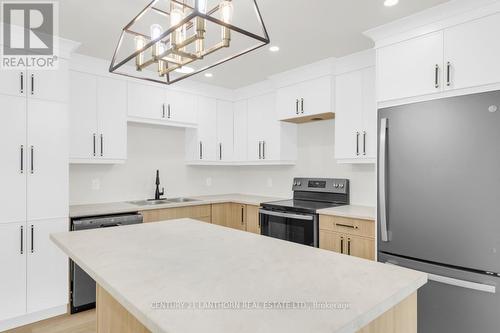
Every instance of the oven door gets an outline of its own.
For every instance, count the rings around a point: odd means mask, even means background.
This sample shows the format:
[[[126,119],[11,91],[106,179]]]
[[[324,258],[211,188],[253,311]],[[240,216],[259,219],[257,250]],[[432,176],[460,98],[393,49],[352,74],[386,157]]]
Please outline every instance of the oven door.
[[[261,234],[267,236],[310,246],[318,247],[318,219],[316,214],[299,214],[261,209],[260,212],[260,216]]]

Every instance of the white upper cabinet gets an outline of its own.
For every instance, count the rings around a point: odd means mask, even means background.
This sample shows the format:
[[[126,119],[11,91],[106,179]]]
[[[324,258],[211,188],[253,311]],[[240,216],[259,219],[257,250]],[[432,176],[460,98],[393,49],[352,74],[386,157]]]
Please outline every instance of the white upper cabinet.
[[[98,77],[97,82],[97,125],[99,136],[99,144],[97,148],[98,156],[101,160],[117,160],[124,161],[127,157],[127,124],[126,85],[125,81],[102,77]]]
[[[2,70],[0,77],[0,94],[10,95],[15,96],[26,96],[28,80],[27,77],[27,72],[23,70]]]
[[[186,93],[174,90],[168,90],[163,86],[144,83],[128,82],[128,111],[129,121],[161,125],[185,127],[196,127],[196,96]]]
[[[378,101],[385,101],[440,92],[443,84],[442,79],[443,75],[443,32],[441,31],[378,49],[377,52],[377,77]]]
[[[196,123],[196,97],[187,93],[182,92],[178,91],[168,91],[167,94],[166,104],[167,112],[167,119],[170,120],[183,123],[189,123],[193,124]]]
[[[68,61],[60,58],[58,62],[58,70],[42,70],[28,71],[27,94],[31,98],[67,103],[69,96],[69,72],[68,70],[69,66]]]
[[[188,155],[187,158],[192,161],[216,161],[217,151],[217,103],[216,99],[204,97],[197,97],[197,108],[198,129],[186,129],[186,150]]]
[[[498,40],[498,31],[500,31],[500,14],[493,4],[490,9],[483,8],[484,17],[478,17],[480,11],[463,14],[463,16],[450,18],[442,22],[437,22],[430,26],[421,26],[410,32],[406,30],[401,37],[391,37],[390,45],[377,48],[377,80],[378,102],[385,102],[409,98],[419,97],[418,100],[424,100],[426,95],[434,95],[445,92],[446,96],[497,89],[500,82],[500,44]],[[442,29],[423,35],[418,35],[420,31],[436,29],[437,26]],[[417,36],[407,40],[408,34]],[[474,90],[463,90],[468,88],[474,88]]]
[[[165,100],[165,89],[156,85],[136,83],[137,82],[128,82],[128,116],[152,120],[161,120],[167,118],[167,106]]]
[[[70,159],[89,159],[97,155],[97,137],[98,133],[97,126],[97,78],[90,74],[72,71],[70,74],[70,84],[71,82],[70,97]]]
[[[71,131],[70,142],[70,159],[72,163],[112,163],[125,161],[127,155],[127,109],[126,100],[127,93],[125,81],[102,77],[84,73],[71,71],[70,124]]]
[[[271,93],[251,98],[248,101],[248,128],[247,155],[249,161],[260,162],[264,164],[269,161],[273,161],[290,162],[296,160],[297,129],[295,124],[283,123],[278,120],[276,105],[276,94]]]
[[[332,107],[331,82],[331,77],[327,76],[321,78],[315,79],[278,89],[276,99],[277,97],[277,108],[280,120],[286,120],[308,116],[333,112]]]
[[[234,131],[234,148],[233,157],[234,161],[247,161],[248,129],[248,104],[247,100],[243,100],[234,103]]]
[[[456,89],[472,87],[500,82],[500,44],[499,40],[500,24],[500,12],[483,18],[449,28],[444,30],[444,58],[446,70],[445,81],[446,82],[445,89]]]
[[[217,116],[216,114],[217,121],[217,160],[222,161],[233,161],[233,153],[234,135],[233,137],[234,122],[233,103],[227,101],[217,100]]]
[[[1,107],[0,120],[0,152],[2,159],[0,166],[0,180],[3,190],[0,190],[0,199],[3,204],[0,213],[0,223],[18,222],[26,220],[26,175],[28,171],[26,135],[26,98],[6,95],[0,95],[0,103]],[[0,73],[3,74],[8,71]]]
[[[335,144],[335,157],[339,162],[356,163],[362,163],[375,162],[376,154],[377,137],[376,132],[376,114],[375,85],[375,69],[371,67],[343,74],[337,76],[335,87],[336,91]]]
[[[27,220],[33,220],[68,216],[68,190],[69,178],[68,163],[69,149],[68,106],[64,104],[34,99],[28,101],[27,125],[28,133],[27,140],[28,144],[26,153],[28,179],[27,192]],[[48,189],[50,189],[50,198],[46,198]]]

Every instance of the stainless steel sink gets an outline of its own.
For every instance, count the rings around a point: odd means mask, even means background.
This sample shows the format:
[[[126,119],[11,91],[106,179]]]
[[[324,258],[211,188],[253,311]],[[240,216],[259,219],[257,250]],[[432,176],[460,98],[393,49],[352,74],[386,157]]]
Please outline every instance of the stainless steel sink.
[[[173,198],[167,199],[168,202],[177,203],[189,202],[193,202],[200,201],[197,199],[181,197],[178,197],[180,198]]]
[[[162,200],[145,200],[133,201],[129,202],[129,203],[140,206],[149,206],[156,205],[167,204],[171,201],[164,199],[160,199]]]

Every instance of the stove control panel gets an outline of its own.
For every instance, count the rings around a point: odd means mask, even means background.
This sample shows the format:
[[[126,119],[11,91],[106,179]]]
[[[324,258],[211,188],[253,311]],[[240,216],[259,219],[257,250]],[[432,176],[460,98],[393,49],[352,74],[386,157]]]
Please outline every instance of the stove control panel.
[[[295,178],[293,181],[293,191],[323,192],[332,193],[336,193],[347,194],[349,191],[349,179],[317,178]]]

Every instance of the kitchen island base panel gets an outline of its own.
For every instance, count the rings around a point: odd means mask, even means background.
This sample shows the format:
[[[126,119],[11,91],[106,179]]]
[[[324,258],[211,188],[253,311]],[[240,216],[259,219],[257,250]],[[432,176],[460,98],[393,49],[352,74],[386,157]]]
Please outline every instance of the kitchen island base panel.
[[[97,285],[96,293],[97,305],[96,316],[97,314],[97,333],[152,333],[106,291],[101,286]],[[417,333],[417,293],[415,292],[396,306],[386,312],[371,323],[356,333]]]
[[[415,292],[400,303],[376,319],[357,333],[417,333],[417,292]]]
[[[96,285],[96,309],[97,333],[152,333],[107,292],[99,285]]]

